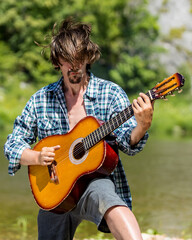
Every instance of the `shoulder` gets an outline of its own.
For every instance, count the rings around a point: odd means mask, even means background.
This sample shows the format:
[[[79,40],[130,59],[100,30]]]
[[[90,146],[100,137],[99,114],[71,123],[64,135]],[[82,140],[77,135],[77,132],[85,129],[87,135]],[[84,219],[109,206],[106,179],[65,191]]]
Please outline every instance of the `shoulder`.
[[[34,99],[45,96],[52,94],[60,89],[61,86],[62,88],[62,78],[57,81],[53,83],[49,84],[48,85],[41,88],[35,93],[32,96],[32,98],[36,98]]]
[[[110,94],[114,98],[115,96],[119,96],[127,97],[127,96],[123,89],[117,84],[111,81],[100,78],[95,76],[96,75],[91,74],[90,82],[89,83],[88,88],[88,92],[92,95]]]
[[[61,85],[61,78],[59,81],[55,82],[41,88],[36,92],[32,95],[26,104],[25,108],[29,109],[35,107],[35,108],[38,107],[42,106],[47,102],[52,99],[53,99],[54,95],[54,92],[57,91],[58,87],[59,89]]]
[[[111,81],[100,78],[93,75],[92,76],[94,80],[100,89],[101,88],[107,88],[119,91],[121,90],[121,87],[117,84]]]

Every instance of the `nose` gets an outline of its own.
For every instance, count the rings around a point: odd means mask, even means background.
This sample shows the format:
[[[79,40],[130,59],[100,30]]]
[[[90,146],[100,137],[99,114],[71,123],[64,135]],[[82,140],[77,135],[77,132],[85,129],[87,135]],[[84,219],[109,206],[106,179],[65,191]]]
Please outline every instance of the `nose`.
[[[82,63],[76,62],[76,63],[72,65],[72,70],[77,71],[82,67]]]

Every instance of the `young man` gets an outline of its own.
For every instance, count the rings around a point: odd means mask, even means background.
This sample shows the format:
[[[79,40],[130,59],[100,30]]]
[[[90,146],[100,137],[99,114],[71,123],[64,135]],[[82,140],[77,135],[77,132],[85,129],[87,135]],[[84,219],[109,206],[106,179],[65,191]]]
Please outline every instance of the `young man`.
[[[13,133],[9,135],[5,147],[5,154],[9,161],[9,174],[14,175],[21,165],[41,165],[46,166],[51,164],[54,159],[55,153],[60,146],[45,147],[40,151],[35,151],[30,148],[30,145],[36,142],[37,136],[39,140],[49,135],[64,134],[72,130],[77,123],[83,118],[91,115],[103,121],[111,119],[114,115],[123,110],[130,104],[125,92],[117,85],[111,82],[98,78],[88,71],[90,65],[100,58],[100,54],[98,46],[90,40],[91,29],[89,25],[81,23],[76,23],[70,20],[65,20],[62,23],[58,32],[52,36],[52,41],[50,45],[51,53],[51,59],[53,66],[62,72],[62,76],[60,80],[41,89],[31,97],[21,115],[16,118]],[[131,210],[131,197],[129,188],[120,158],[118,164],[112,175],[108,177],[93,180],[89,185],[75,208],[68,213],[58,214],[40,209],[38,217],[38,233],[39,239],[46,240],[66,239],[67,240],[73,239],[75,231],[79,223],[84,219],[91,221],[97,224],[99,230],[105,232],[111,232],[116,239],[131,239],[138,240],[142,239],[139,227],[135,218]],[[134,116],[115,130],[117,144],[119,149],[128,154],[133,155],[142,150],[147,140],[148,136],[146,132],[149,128],[152,121],[153,109],[150,100],[145,94],[141,93],[139,97],[133,101]]]

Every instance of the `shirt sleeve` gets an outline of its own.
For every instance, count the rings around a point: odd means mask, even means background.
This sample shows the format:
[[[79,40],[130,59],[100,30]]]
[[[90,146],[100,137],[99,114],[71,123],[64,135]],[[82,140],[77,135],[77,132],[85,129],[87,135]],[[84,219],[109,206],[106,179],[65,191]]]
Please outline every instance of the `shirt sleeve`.
[[[130,117],[127,121],[117,128],[114,132],[117,136],[117,142],[120,150],[127,154],[132,156],[141,151],[142,151],[146,143],[148,138],[148,133],[146,132],[144,136],[136,145],[132,146],[130,144],[130,139],[132,131],[136,126],[137,124],[136,120],[134,116]],[[130,105],[130,102],[125,92],[120,88],[119,88],[115,95],[112,103],[110,107],[111,118],[122,111]]]
[[[31,148],[30,144],[32,144],[36,141],[37,135],[36,118],[34,102],[34,98],[32,96],[31,98],[26,105],[21,115],[17,117],[14,123],[14,126],[12,134],[8,135],[7,140],[4,146],[4,149],[5,155],[9,161],[8,172],[10,175],[14,175],[20,168],[20,159],[23,152],[25,148]]]

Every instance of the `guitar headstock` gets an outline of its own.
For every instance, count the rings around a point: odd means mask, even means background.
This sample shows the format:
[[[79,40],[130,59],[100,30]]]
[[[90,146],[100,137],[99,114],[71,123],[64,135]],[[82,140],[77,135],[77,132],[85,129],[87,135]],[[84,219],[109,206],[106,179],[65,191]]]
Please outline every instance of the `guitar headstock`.
[[[164,98],[168,95],[172,95],[174,91],[178,91],[179,93],[182,91],[181,87],[184,86],[184,78],[181,74],[177,73],[174,74],[168,78],[164,79],[161,83],[159,83],[149,91],[147,95],[150,97],[151,101],[158,99],[166,99]]]

